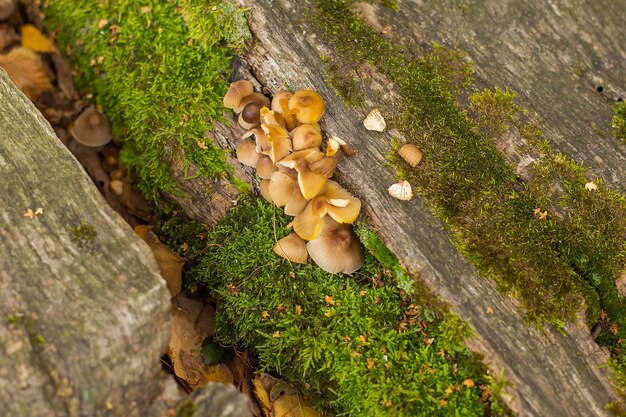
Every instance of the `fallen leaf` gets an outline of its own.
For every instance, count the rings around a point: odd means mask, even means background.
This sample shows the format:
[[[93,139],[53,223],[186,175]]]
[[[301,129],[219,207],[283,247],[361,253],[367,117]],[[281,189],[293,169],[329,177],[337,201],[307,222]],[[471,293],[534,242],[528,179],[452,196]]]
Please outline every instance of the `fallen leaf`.
[[[269,417],[272,411],[272,402],[270,399],[270,393],[279,380],[267,374],[262,374],[258,376],[252,381],[254,389],[254,393],[260,404],[262,408],[265,415]]]
[[[490,306],[489,305],[486,309],[486,314],[489,315],[493,314],[494,313],[494,309]]]
[[[213,308],[204,302],[187,297],[183,292],[172,299],[171,318],[171,334],[168,346],[167,353],[172,363],[172,366],[177,377],[186,382],[191,390],[198,389],[210,380],[221,382],[228,377],[223,371],[216,368],[208,367],[204,364],[202,353],[202,345],[205,338],[215,335],[215,313]]]
[[[16,85],[31,101],[37,100],[44,91],[53,90],[50,74],[44,66],[38,55],[32,51],[23,47],[19,47],[11,50],[8,54],[0,55],[0,66],[5,70]]]
[[[265,310],[261,312],[261,316],[262,318],[266,318],[269,317],[269,312],[266,310]]]
[[[36,215],[31,208],[29,208],[24,212],[23,216],[26,217],[27,217],[32,220]]]
[[[372,369],[374,366],[374,362],[372,358],[367,358],[367,367],[368,369]]]
[[[202,149],[207,151],[208,147],[205,142],[206,141],[197,141],[197,146]]]
[[[19,42],[20,38],[19,36],[13,27],[7,24],[0,24],[0,51],[1,51],[10,46]]]
[[[52,52],[56,50],[54,44],[47,38],[34,26],[30,24],[26,24],[20,28],[21,36],[21,40],[22,46],[36,52]]]
[[[306,402],[302,396],[295,394],[287,394],[289,395],[284,395],[277,399],[273,404],[273,413],[274,417],[317,417],[322,416]]]
[[[172,297],[176,296],[182,290],[182,270],[185,263],[185,259],[179,256],[166,246],[160,242],[148,232],[150,230],[144,225],[140,225],[135,228],[135,232],[146,242],[152,251],[160,270],[162,276],[165,280],[168,288]]]
[[[206,383],[207,382],[215,382],[227,384],[234,384],[234,379],[232,373],[228,367],[224,364],[217,364],[209,367],[202,371],[201,371]]]

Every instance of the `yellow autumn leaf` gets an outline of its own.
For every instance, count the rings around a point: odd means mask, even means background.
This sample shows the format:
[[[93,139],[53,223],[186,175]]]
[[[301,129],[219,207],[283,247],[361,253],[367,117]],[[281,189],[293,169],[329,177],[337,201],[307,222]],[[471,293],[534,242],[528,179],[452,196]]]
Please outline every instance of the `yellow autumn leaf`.
[[[321,417],[321,415],[306,402],[302,396],[295,394],[287,394],[278,398],[273,404],[274,417]]]
[[[34,26],[30,24],[26,24],[21,27],[21,40],[22,46],[36,52],[54,52],[56,49],[53,43],[47,38]]]
[[[267,410],[272,410],[272,405],[269,398],[269,394],[264,385],[263,381],[261,377],[257,376],[253,381],[254,391],[257,398],[263,408]]]
[[[215,382],[227,384],[233,384],[234,380],[233,375],[230,369],[224,364],[219,364],[213,365],[208,367],[202,371],[203,376],[206,382]]]

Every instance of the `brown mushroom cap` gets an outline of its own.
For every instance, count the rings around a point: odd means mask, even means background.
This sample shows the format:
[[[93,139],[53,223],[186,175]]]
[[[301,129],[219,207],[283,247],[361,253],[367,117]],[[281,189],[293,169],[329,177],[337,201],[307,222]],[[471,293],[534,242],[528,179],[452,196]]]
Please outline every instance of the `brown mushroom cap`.
[[[310,148],[316,148],[321,146],[322,142],[322,136],[320,132],[317,127],[311,124],[302,124],[291,131],[290,133],[292,137],[293,147],[295,151]]]
[[[242,80],[235,82],[231,83],[229,89],[224,97],[223,103],[226,108],[233,109],[237,108],[240,104],[243,98],[252,94],[254,91],[253,85],[247,80]]]
[[[292,95],[288,102],[288,106],[291,113],[294,114],[299,123],[314,123],[319,121],[324,114],[325,106],[323,98],[316,92],[312,90],[299,90]]]
[[[240,113],[247,104],[254,102],[260,104],[261,107],[267,107],[270,105],[270,101],[267,97],[260,93],[254,92],[242,98],[238,105],[233,109],[236,113]]]
[[[306,245],[305,241],[300,238],[297,234],[291,232],[291,234],[279,240],[274,246],[273,251],[278,255],[292,262],[306,264],[308,257]]]
[[[280,102],[283,99],[289,100],[293,94],[293,93],[287,90],[280,90],[273,95],[271,102],[271,110],[274,110],[282,114],[284,110]]]
[[[237,147],[236,151],[237,159],[243,164],[251,167],[255,167],[260,157],[260,154],[256,152],[256,143],[250,140],[245,140]]]
[[[73,125],[69,130],[70,134],[74,137],[75,140],[83,145],[90,147],[97,147],[107,144],[112,138],[111,127],[107,117],[103,114],[99,112],[93,107],[89,107],[78,116]]]
[[[398,154],[410,165],[415,168],[421,161],[423,156],[423,152],[415,145],[411,144],[405,144],[398,150]]]
[[[270,149],[270,145],[267,139],[266,134],[261,127],[257,126],[247,131],[242,135],[242,139],[246,139],[254,136],[256,144],[256,148],[257,152],[261,153]]]
[[[274,203],[269,192],[270,180],[266,179],[263,179],[260,183],[260,193],[263,198],[270,203]]]
[[[272,174],[269,185],[269,191],[272,201],[279,207],[284,207],[284,213],[291,216],[295,216],[301,213],[308,203],[308,202],[302,195],[300,191],[295,173],[286,173],[278,171]]]
[[[351,226],[346,224],[340,224],[333,220],[326,217],[324,223],[323,229],[319,237],[313,240],[309,241],[306,245],[308,252],[314,262],[322,269],[330,273],[352,273],[359,269],[364,263],[364,255],[359,241]]]
[[[262,155],[259,159],[256,165],[256,173],[260,178],[265,179],[270,179],[273,173],[277,171],[278,169],[272,162],[270,158],[266,155]]]

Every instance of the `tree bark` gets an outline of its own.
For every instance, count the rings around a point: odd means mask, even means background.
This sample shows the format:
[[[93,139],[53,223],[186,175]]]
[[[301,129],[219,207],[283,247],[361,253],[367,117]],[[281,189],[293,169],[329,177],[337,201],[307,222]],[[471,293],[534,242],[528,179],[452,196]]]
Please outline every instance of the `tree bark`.
[[[330,52],[306,21],[305,5],[291,1],[243,0],[243,4],[250,9],[250,26],[255,39],[249,51],[241,57],[244,63],[236,77],[251,75],[270,90],[314,88],[327,100],[327,112],[321,123],[324,130],[345,139],[359,151],[354,157],[344,159],[337,169],[339,180],[362,199],[367,220],[407,269],[451,305],[453,310],[470,323],[477,336],[470,342],[474,349],[482,353],[494,374],[504,367],[512,409],[521,416],[578,416],[605,415],[605,405],[617,398],[611,386],[609,369],[601,368],[607,357],[593,341],[584,325],[568,323],[563,335],[551,328],[540,330],[526,323],[514,300],[500,295],[494,282],[481,278],[474,267],[454,248],[446,231],[418,197],[407,203],[389,198],[387,187],[395,181],[393,172],[385,167],[385,154],[390,150],[391,134],[366,131],[361,122],[368,111],[346,107],[325,80],[325,66],[320,57]],[[626,190],[626,149],[600,131],[609,127],[611,112],[607,103],[625,94],[618,84],[625,79],[626,58],[623,47],[626,42],[618,4],[614,2],[540,2],[490,1],[471,3],[400,0],[398,12],[368,4],[356,4],[360,14],[374,27],[390,26],[392,31],[409,45],[424,44],[423,40],[435,40],[464,49],[475,62],[479,86],[507,87],[518,93],[519,103],[530,111],[554,147],[591,167],[593,172],[620,191]],[[365,108],[372,108],[380,98],[394,102],[393,85],[373,69],[368,69]],[[504,137],[502,150],[507,158],[521,167],[529,163],[528,155],[519,152],[520,137]],[[232,150],[242,132],[241,128],[218,125],[214,134],[217,143]],[[192,205],[183,205],[194,217],[206,221],[206,215]],[[486,315],[487,308],[493,308],[494,314]],[[602,95],[595,88],[603,85]]]
[[[150,250],[106,203],[76,160],[56,137],[51,127],[27,98],[18,91],[4,71],[0,70],[0,401],[0,414],[15,416],[131,416],[156,415],[156,409],[145,413],[162,390],[160,358],[169,338],[169,294]]]

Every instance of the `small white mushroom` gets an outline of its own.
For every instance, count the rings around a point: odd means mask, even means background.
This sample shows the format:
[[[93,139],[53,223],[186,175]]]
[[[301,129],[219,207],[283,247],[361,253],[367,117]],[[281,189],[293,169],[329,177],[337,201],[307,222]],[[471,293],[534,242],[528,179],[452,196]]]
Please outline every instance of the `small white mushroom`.
[[[386,129],[386,123],[379,109],[375,107],[367,116],[364,120],[363,123],[366,129],[373,131],[377,131],[381,132]]]
[[[405,180],[401,180],[396,183],[390,186],[388,189],[389,194],[393,197],[400,200],[407,201],[413,197],[412,188],[409,182]]]

